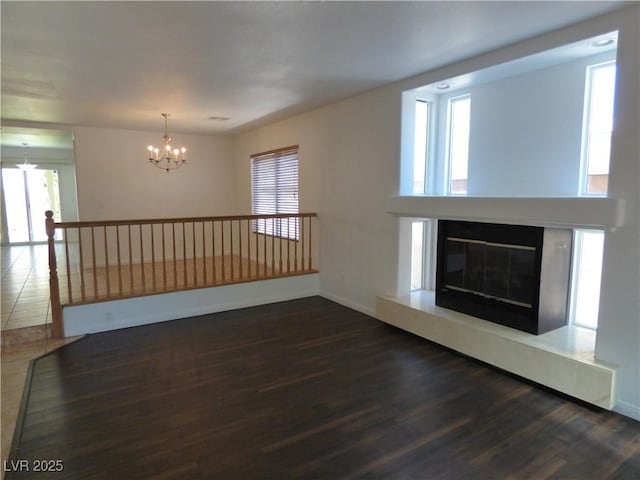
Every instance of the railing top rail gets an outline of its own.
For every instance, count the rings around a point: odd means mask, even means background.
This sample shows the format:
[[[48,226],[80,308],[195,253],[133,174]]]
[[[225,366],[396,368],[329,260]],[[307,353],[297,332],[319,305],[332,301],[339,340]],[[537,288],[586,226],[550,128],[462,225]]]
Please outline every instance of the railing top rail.
[[[163,224],[220,221],[247,220],[279,218],[293,218],[291,217],[302,218],[317,217],[317,213],[292,213],[272,214],[250,215],[222,216],[200,217],[167,218],[145,219],[119,220],[89,221],[67,222],[55,222],[55,228],[75,228],[105,226],[134,225]]]

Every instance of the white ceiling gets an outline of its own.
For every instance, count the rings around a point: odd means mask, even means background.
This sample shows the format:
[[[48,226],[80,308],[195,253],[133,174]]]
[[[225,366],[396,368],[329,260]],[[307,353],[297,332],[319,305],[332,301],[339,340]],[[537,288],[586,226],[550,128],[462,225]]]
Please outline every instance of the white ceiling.
[[[567,1],[561,2],[361,2],[1,2],[2,120],[149,130],[162,129],[161,111],[171,113],[169,130],[196,133],[228,133],[282,118],[575,22],[623,6],[624,2]],[[229,121],[209,120],[211,116],[231,117]]]

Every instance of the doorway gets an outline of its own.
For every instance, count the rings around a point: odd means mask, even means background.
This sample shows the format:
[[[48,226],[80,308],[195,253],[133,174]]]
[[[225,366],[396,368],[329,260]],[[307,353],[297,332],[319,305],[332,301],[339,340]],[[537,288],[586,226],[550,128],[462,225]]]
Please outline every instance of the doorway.
[[[42,169],[24,170],[17,168],[2,168],[2,183],[6,213],[8,244],[47,242],[44,211],[50,210],[54,211],[54,220],[60,221],[60,196],[58,170],[52,169]]]
[[[30,127],[12,126],[3,125],[1,132],[1,149],[0,190],[1,244],[6,245],[18,245],[42,243],[47,241],[45,222],[45,211],[50,210],[54,212],[54,220],[58,222],[77,221],[78,216],[73,133],[71,131]],[[62,240],[61,233],[56,232],[56,240]]]

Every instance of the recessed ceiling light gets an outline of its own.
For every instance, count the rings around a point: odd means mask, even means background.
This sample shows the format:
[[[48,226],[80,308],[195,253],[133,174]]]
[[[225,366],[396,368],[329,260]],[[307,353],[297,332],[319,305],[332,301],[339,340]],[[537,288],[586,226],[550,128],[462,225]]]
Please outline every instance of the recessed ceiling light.
[[[450,88],[451,86],[450,84],[446,83],[442,83],[437,85],[436,84],[436,88],[440,90],[445,90]]]
[[[605,38],[597,40],[596,40],[592,42],[592,46],[597,47],[601,47],[610,45],[614,43],[614,40],[610,38]]]
[[[218,116],[212,116],[208,117],[209,120],[220,121],[226,121],[230,120],[230,117]]]

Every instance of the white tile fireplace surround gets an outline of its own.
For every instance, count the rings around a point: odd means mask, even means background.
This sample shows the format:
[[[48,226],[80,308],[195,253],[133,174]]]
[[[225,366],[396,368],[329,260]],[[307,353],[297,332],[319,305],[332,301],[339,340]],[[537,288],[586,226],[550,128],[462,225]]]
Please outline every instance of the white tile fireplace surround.
[[[616,367],[594,360],[596,331],[574,326],[568,326],[537,336],[436,306],[434,291],[418,291],[409,295],[398,297],[377,297],[375,317],[387,323],[502,369],[599,407],[610,410],[615,404],[615,385]]]
[[[408,264],[403,266],[402,261],[399,270],[399,286],[396,296],[378,296],[376,303],[376,318],[459,352],[586,402],[610,410],[616,406],[616,366],[595,359],[596,331],[570,325],[537,336],[436,306],[434,292],[428,291],[409,292],[408,281],[400,281],[408,275]],[[540,197],[416,196],[393,196],[388,199],[387,212],[399,218],[408,220],[422,218],[458,220],[523,225],[575,228],[593,228],[612,231],[631,222],[623,199],[600,197]],[[401,238],[410,239],[410,223],[400,222]]]

